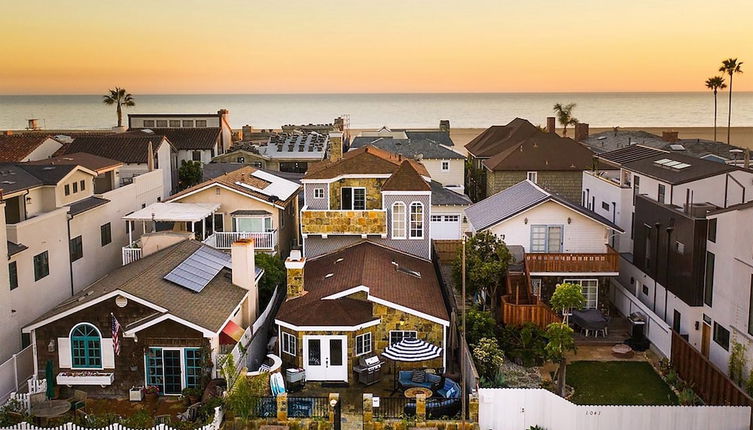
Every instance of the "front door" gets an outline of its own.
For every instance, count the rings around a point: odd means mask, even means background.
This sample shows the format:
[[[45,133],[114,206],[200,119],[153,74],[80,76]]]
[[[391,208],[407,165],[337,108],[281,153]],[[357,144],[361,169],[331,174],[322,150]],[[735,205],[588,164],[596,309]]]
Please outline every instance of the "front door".
[[[347,365],[347,337],[343,335],[317,336],[312,336],[306,335],[304,338],[304,367],[306,371],[306,379],[314,381],[343,381],[347,382],[348,378]]]
[[[181,354],[181,350],[164,349],[163,352],[164,380],[164,394],[181,394],[182,388]]]
[[[702,340],[701,351],[703,356],[707,358],[709,357],[709,353],[711,326],[707,324],[703,323],[702,332]]]

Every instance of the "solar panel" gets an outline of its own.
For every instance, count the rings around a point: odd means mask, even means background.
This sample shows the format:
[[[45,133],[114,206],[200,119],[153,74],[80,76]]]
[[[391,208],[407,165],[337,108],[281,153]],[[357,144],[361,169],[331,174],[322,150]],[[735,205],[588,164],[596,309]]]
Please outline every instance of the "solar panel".
[[[221,251],[206,246],[202,246],[182,262],[164,277],[164,279],[174,283],[195,292],[201,292],[206,285],[224,268],[231,268],[231,256]]]

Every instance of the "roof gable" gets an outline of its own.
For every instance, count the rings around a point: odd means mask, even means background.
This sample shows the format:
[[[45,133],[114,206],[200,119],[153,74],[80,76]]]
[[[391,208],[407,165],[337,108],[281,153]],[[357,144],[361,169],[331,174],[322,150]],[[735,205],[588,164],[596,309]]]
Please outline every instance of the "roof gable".
[[[311,179],[333,179],[345,175],[391,175],[397,171],[403,161],[408,161],[420,175],[429,176],[425,166],[415,160],[407,160],[403,157],[372,146],[366,146],[352,151],[346,152],[341,159],[337,161],[325,160],[310,166],[309,170],[304,177],[304,180]]]
[[[413,165],[409,161],[404,160],[398,169],[382,186],[382,191],[428,191],[432,188],[415,169]]]
[[[56,155],[79,153],[83,152],[126,163],[147,164],[147,158],[148,146],[151,142],[153,153],[157,152],[163,143],[171,144],[165,136],[139,131],[116,134],[96,135],[76,137],[71,143],[63,146]]]
[[[50,136],[38,134],[31,134],[9,135],[2,134],[0,137],[0,162],[18,162],[22,161],[49,139],[61,144],[50,137]]]

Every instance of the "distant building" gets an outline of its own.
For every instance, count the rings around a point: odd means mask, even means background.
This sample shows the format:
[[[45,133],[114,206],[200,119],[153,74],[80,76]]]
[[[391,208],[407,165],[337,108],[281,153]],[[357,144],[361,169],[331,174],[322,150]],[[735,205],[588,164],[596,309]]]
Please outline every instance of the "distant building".
[[[35,133],[30,134],[0,134],[0,162],[16,162],[35,161],[51,157],[62,145],[62,143],[49,136]]]
[[[274,133],[269,139],[266,145],[250,145],[246,143],[235,146],[226,154],[214,158],[214,162],[223,163],[234,163],[245,164],[253,167],[289,173],[305,173],[308,169],[310,164],[323,160],[327,156],[328,147],[331,143],[328,135],[320,134],[316,132],[302,133],[298,132],[290,133]],[[339,137],[339,144],[342,145],[342,137]]]

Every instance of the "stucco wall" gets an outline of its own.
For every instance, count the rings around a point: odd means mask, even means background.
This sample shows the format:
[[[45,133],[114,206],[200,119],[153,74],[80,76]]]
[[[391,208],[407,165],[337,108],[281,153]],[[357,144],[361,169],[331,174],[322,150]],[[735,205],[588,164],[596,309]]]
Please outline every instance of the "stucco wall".
[[[464,186],[464,167],[465,159],[450,159],[446,160],[434,159],[425,159],[421,162],[426,168],[431,178],[432,179],[446,186],[455,185]],[[443,160],[449,162],[449,170],[444,172],[441,168]]]

